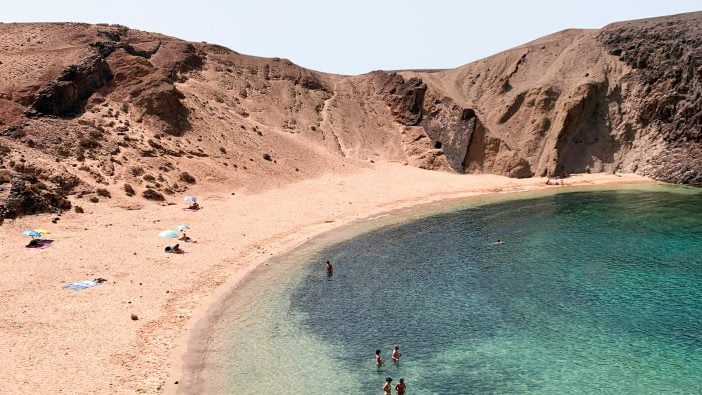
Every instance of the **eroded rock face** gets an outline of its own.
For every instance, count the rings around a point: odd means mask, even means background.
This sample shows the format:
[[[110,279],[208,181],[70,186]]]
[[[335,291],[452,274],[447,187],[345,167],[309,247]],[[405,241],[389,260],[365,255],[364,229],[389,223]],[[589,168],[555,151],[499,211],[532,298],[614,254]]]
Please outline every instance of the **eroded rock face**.
[[[544,176],[548,174],[587,172],[633,172],[673,182],[699,184],[698,161],[702,136],[702,12],[613,24],[599,32],[571,30],[558,33],[457,69],[432,73],[420,72],[403,73],[404,80],[388,74],[378,76],[380,94],[384,94],[401,124],[415,103],[423,105],[422,116],[418,124],[441,150],[454,171],[495,173],[515,177]],[[410,76],[427,81],[426,98],[420,101],[396,94]],[[462,109],[473,111],[476,120],[464,122],[459,114]],[[464,151],[466,157],[457,160]]]
[[[135,100],[135,104],[142,109],[145,116],[151,117],[150,121],[155,128],[160,129],[169,134],[178,136],[183,134],[185,131],[190,130],[191,126],[188,120],[189,111],[180,101],[185,97],[174,85],[162,85],[157,87],[146,90]]]
[[[424,98],[427,87],[421,79],[417,78],[411,78],[406,81],[400,74],[378,71],[373,73],[375,87],[377,95],[380,95],[390,108],[397,121],[401,124],[408,126],[413,126],[421,122]]]
[[[653,155],[646,169],[653,177],[672,182],[702,185],[700,154],[702,150],[702,17],[700,12],[646,20],[617,23],[606,27],[599,33],[598,39],[609,52],[633,69],[623,78],[631,90],[622,100],[630,104],[637,115],[630,126],[633,130],[644,130],[650,139],[661,140],[664,145],[660,154]]]
[[[479,122],[474,110],[463,108],[455,103],[450,97],[438,97],[433,99],[431,103],[426,103],[425,114],[420,123],[431,140],[434,148],[442,150],[448,164],[453,171],[461,173],[465,172],[465,160],[470,141]]]
[[[31,109],[40,114],[63,116],[71,115],[82,109],[86,99],[99,89],[107,84],[112,78],[112,73],[108,65],[101,56],[97,55],[80,64],[70,66],[64,70],[56,80],[38,91]]]

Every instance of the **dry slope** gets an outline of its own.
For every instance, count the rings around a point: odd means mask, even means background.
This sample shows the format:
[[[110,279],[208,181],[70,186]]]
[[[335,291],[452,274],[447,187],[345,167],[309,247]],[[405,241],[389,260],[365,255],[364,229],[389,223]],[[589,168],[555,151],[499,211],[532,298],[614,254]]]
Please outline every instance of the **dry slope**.
[[[132,30],[119,25],[57,24],[0,24],[0,219],[28,213],[68,209],[71,205],[112,196],[116,198],[164,200],[198,183],[219,190],[233,184],[255,189],[389,160],[435,170],[492,173],[519,177],[578,172],[634,172],[673,182],[702,184],[701,142],[702,110],[702,13],[687,14],[612,24],[600,30],[571,30],[563,31],[455,69],[439,71],[374,72],[358,76],[340,76],[303,69],[284,59],[246,56],[217,45],[187,42],[163,35]]]

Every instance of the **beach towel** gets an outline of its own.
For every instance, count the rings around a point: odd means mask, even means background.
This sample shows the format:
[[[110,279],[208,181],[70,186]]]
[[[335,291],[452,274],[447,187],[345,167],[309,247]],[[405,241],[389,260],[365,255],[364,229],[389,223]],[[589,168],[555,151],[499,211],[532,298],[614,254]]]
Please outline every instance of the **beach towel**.
[[[95,280],[84,280],[82,281],[75,282],[68,284],[64,285],[62,288],[66,289],[70,289],[75,291],[79,291],[84,289],[93,287],[101,283]]]
[[[198,209],[193,209],[189,208],[185,207],[187,208],[182,208],[183,211],[195,212],[200,210]]]

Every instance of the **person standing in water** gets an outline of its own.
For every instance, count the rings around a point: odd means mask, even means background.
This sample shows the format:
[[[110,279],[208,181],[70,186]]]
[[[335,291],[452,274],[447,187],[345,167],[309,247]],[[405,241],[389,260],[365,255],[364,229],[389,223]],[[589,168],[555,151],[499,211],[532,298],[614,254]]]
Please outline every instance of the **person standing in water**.
[[[387,376],[386,381],[383,387],[384,395],[391,395],[392,391],[392,384],[391,386],[392,378]]]
[[[327,276],[331,277],[333,274],[333,267],[330,261],[328,260],[326,263],[326,272]]]
[[[402,378],[400,378],[398,383],[395,385],[395,389],[396,389],[398,395],[404,395],[406,387],[406,386],[404,383],[404,379]]]
[[[399,364],[401,354],[399,350],[399,346],[398,345],[394,345],[394,347],[391,356],[393,363],[398,364]]]
[[[379,368],[383,366],[384,364],[384,362],[381,356],[381,350],[379,349],[375,351],[375,356],[376,366]]]

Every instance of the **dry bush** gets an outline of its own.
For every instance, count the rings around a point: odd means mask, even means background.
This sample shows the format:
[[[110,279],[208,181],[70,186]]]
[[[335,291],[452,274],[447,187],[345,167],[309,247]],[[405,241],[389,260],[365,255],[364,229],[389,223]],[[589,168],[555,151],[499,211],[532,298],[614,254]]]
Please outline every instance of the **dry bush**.
[[[96,191],[97,195],[103,197],[111,198],[111,193],[106,189],[102,188],[98,188]]]
[[[181,172],[179,175],[179,180],[190,184],[194,184],[196,183],[196,179],[193,176],[186,172]]]
[[[88,149],[97,148],[99,145],[97,141],[93,138],[88,138],[84,137],[79,140],[79,146],[82,148]]]
[[[149,200],[160,201],[164,201],[165,197],[160,193],[151,189],[147,189],[142,192],[142,196],[146,199]]]
[[[123,187],[125,192],[127,196],[131,196],[130,197],[135,195],[135,191],[131,185],[126,183],[125,183]]]
[[[11,180],[11,175],[9,171],[7,170],[0,170],[0,184],[7,183],[9,183]]]

